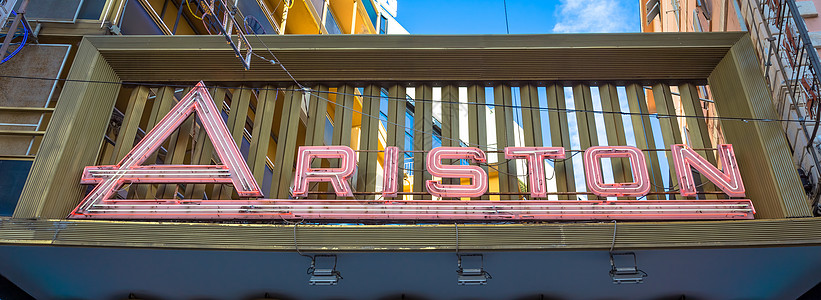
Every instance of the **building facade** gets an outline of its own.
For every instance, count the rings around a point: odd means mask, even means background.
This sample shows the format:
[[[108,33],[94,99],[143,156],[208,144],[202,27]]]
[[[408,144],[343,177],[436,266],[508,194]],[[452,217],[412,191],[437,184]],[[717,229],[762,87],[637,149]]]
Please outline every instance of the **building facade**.
[[[243,35],[210,36],[181,33],[217,33],[233,22],[207,3],[179,2],[113,1],[100,5],[101,18],[93,22],[41,23],[36,45],[28,45],[0,67],[3,152],[0,162],[5,213],[0,222],[0,274],[37,299],[465,299],[604,299],[765,299],[798,297],[817,284],[821,270],[819,221],[804,190],[782,124],[800,120],[779,118],[750,34],[738,32],[631,34],[451,36],[367,35],[283,35],[277,33],[332,33],[312,2],[250,2],[273,13],[240,22]],[[390,2],[352,2],[349,11],[330,10],[341,32],[392,32],[391,17],[370,18],[369,9],[395,16]],[[162,35],[129,35],[138,28],[131,5]],[[123,34],[87,35],[83,29]],[[323,2],[325,13],[336,4]]]
[[[819,146],[821,141],[818,137],[818,106],[817,100],[821,86],[818,77],[821,66],[818,57],[818,48],[821,42],[818,38],[821,34],[821,23],[818,19],[817,5],[821,3],[814,1],[640,1],[642,32],[691,32],[750,31],[756,46],[756,54],[767,81],[777,112],[782,118],[804,120],[800,123],[782,123],[793,153],[793,161],[800,173],[807,194],[813,201],[817,215],[821,190],[819,186]],[[710,126],[715,140],[722,136],[717,126]],[[699,92],[702,97],[710,98],[709,87]],[[712,114],[712,109],[705,105],[706,114]]]

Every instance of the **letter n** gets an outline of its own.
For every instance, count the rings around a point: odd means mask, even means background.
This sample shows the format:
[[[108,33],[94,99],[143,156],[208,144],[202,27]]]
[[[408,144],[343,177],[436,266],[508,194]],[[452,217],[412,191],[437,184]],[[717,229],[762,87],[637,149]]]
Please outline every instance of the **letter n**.
[[[671,147],[676,172],[679,179],[680,190],[680,194],[684,196],[691,196],[696,195],[697,189],[691,169],[695,169],[712,182],[725,193],[731,197],[745,197],[745,190],[732,146],[729,144],[719,144],[717,150],[718,154],[717,156],[723,169],[721,170],[714,166],[707,160],[691,149],[682,144],[678,144]]]

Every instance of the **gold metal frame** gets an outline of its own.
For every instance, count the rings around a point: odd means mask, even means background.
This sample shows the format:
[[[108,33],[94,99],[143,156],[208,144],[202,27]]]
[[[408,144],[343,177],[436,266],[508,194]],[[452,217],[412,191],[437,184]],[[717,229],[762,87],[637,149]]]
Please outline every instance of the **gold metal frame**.
[[[710,83],[720,115],[753,118],[776,118],[748,33],[667,33],[661,34],[516,35],[512,36],[266,36],[260,37],[303,84],[363,83],[389,87],[390,95],[402,95],[403,86],[416,84],[424,93],[434,85],[467,85],[470,102],[485,91],[476,84],[506,87],[514,83],[548,85],[548,105],[563,105],[549,101],[564,93],[552,83],[630,83],[628,97],[644,97],[640,84],[667,83]],[[79,184],[80,169],[96,162],[102,140],[121,82],[194,82],[199,81],[284,87],[294,84],[280,67],[261,60],[252,61],[251,71],[245,71],[222,37],[196,36],[96,36],[83,38],[70,72],[66,83],[12,219],[0,219],[0,243],[87,246],[231,249],[294,250],[293,225],[256,225],[62,220],[81,198],[86,189]],[[821,245],[820,218],[785,219],[810,216],[810,210],[778,123],[722,121],[729,142],[737,146],[742,173],[763,173],[769,176],[745,176],[764,179],[748,182],[748,193],[758,210],[757,220],[743,221],[660,222],[629,222],[619,225],[617,247],[650,248]],[[298,240],[301,249],[360,251],[383,250],[454,250],[455,231],[452,225],[300,225]],[[459,248],[464,249],[523,250],[552,249],[609,249],[614,229],[613,224],[562,223],[558,224],[481,224],[461,226]],[[290,131],[299,119],[295,112],[280,120],[279,131]],[[399,142],[403,135],[390,125],[389,140]],[[288,92],[286,98],[295,104],[302,100],[301,92]],[[553,139],[567,139],[567,132],[553,131]],[[293,140],[277,146],[287,150],[295,147]],[[484,122],[485,116],[471,117],[471,121]],[[391,114],[400,119],[405,116],[392,110]],[[253,48],[264,48],[253,39]]]

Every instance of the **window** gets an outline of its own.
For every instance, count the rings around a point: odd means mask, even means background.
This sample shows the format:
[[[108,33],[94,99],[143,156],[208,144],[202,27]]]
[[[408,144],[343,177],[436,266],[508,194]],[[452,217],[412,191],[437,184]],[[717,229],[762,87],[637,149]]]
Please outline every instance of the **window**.
[[[747,29],[744,18],[741,13],[741,9],[739,8],[739,4],[735,1],[730,1],[733,3],[737,18],[739,22],[740,28],[743,31],[747,31]]]
[[[27,176],[31,168],[32,162],[26,161],[0,160],[0,178],[4,178],[4,180],[0,181],[0,187],[3,191],[0,195],[0,216],[11,216],[13,213],[23,189]]]
[[[250,142],[247,136],[245,135],[244,134],[241,140],[240,149],[241,154],[246,160],[247,162],[249,152],[250,150]]]
[[[325,121],[325,128],[323,140],[326,146],[327,145],[332,145],[333,135],[333,129],[334,127],[332,121],[331,123],[330,115],[326,113]]]
[[[693,28],[695,32],[702,32],[704,31],[698,16],[697,11],[698,10],[694,9],[693,14]]]
[[[660,10],[660,1],[658,0],[648,0],[645,5],[646,9],[646,19],[647,24],[650,24],[657,15],[658,17]]]
[[[680,16],[679,11],[680,13],[680,7],[679,0],[671,0],[671,5],[673,9],[673,11],[675,15],[676,25],[677,23],[677,27],[681,32],[680,27],[681,27],[680,20]]]
[[[389,99],[388,92],[388,91],[383,88],[380,91],[380,99],[379,97],[380,105],[380,122],[382,123],[382,127],[386,129],[388,128],[387,119],[388,121],[387,115],[389,108],[389,103],[390,101],[394,101],[394,99]]]
[[[709,1],[705,0],[697,0],[696,2],[696,6],[700,9],[702,14],[704,15],[705,19],[709,21],[711,18],[711,11]]]
[[[387,34],[387,19],[384,15],[380,15],[380,25],[379,34]]]
[[[273,170],[271,166],[267,163],[266,163],[264,172],[263,176],[263,180],[261,188],[264,195],[271,197],[270,196],[270,189],[272,185],[273,175]],[[267,157],[266,156],[266,160],[269,161]]]
[[[316,12],[317,16],[321,17],[322,14],[325,6],[325,1],[323,0],[313,0],[309,1],[311,2],[315,12]]]
[[[327,9],[326,12],[325,27],[329,35],[330,34],[340,34],[342,33],[331,11],[331,9]]]

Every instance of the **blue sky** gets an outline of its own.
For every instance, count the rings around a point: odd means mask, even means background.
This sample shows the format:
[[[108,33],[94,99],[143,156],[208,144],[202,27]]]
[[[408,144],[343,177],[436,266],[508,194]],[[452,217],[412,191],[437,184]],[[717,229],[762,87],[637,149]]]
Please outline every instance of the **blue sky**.
[[[560,0],[556,1],[522,0],[506,0],[510,34],[541,33],[625,32],[636,32],[640,30],[638,0]],[[502,0],[398,0],[397,20],[412,34],[505,34],[505,9]]]

